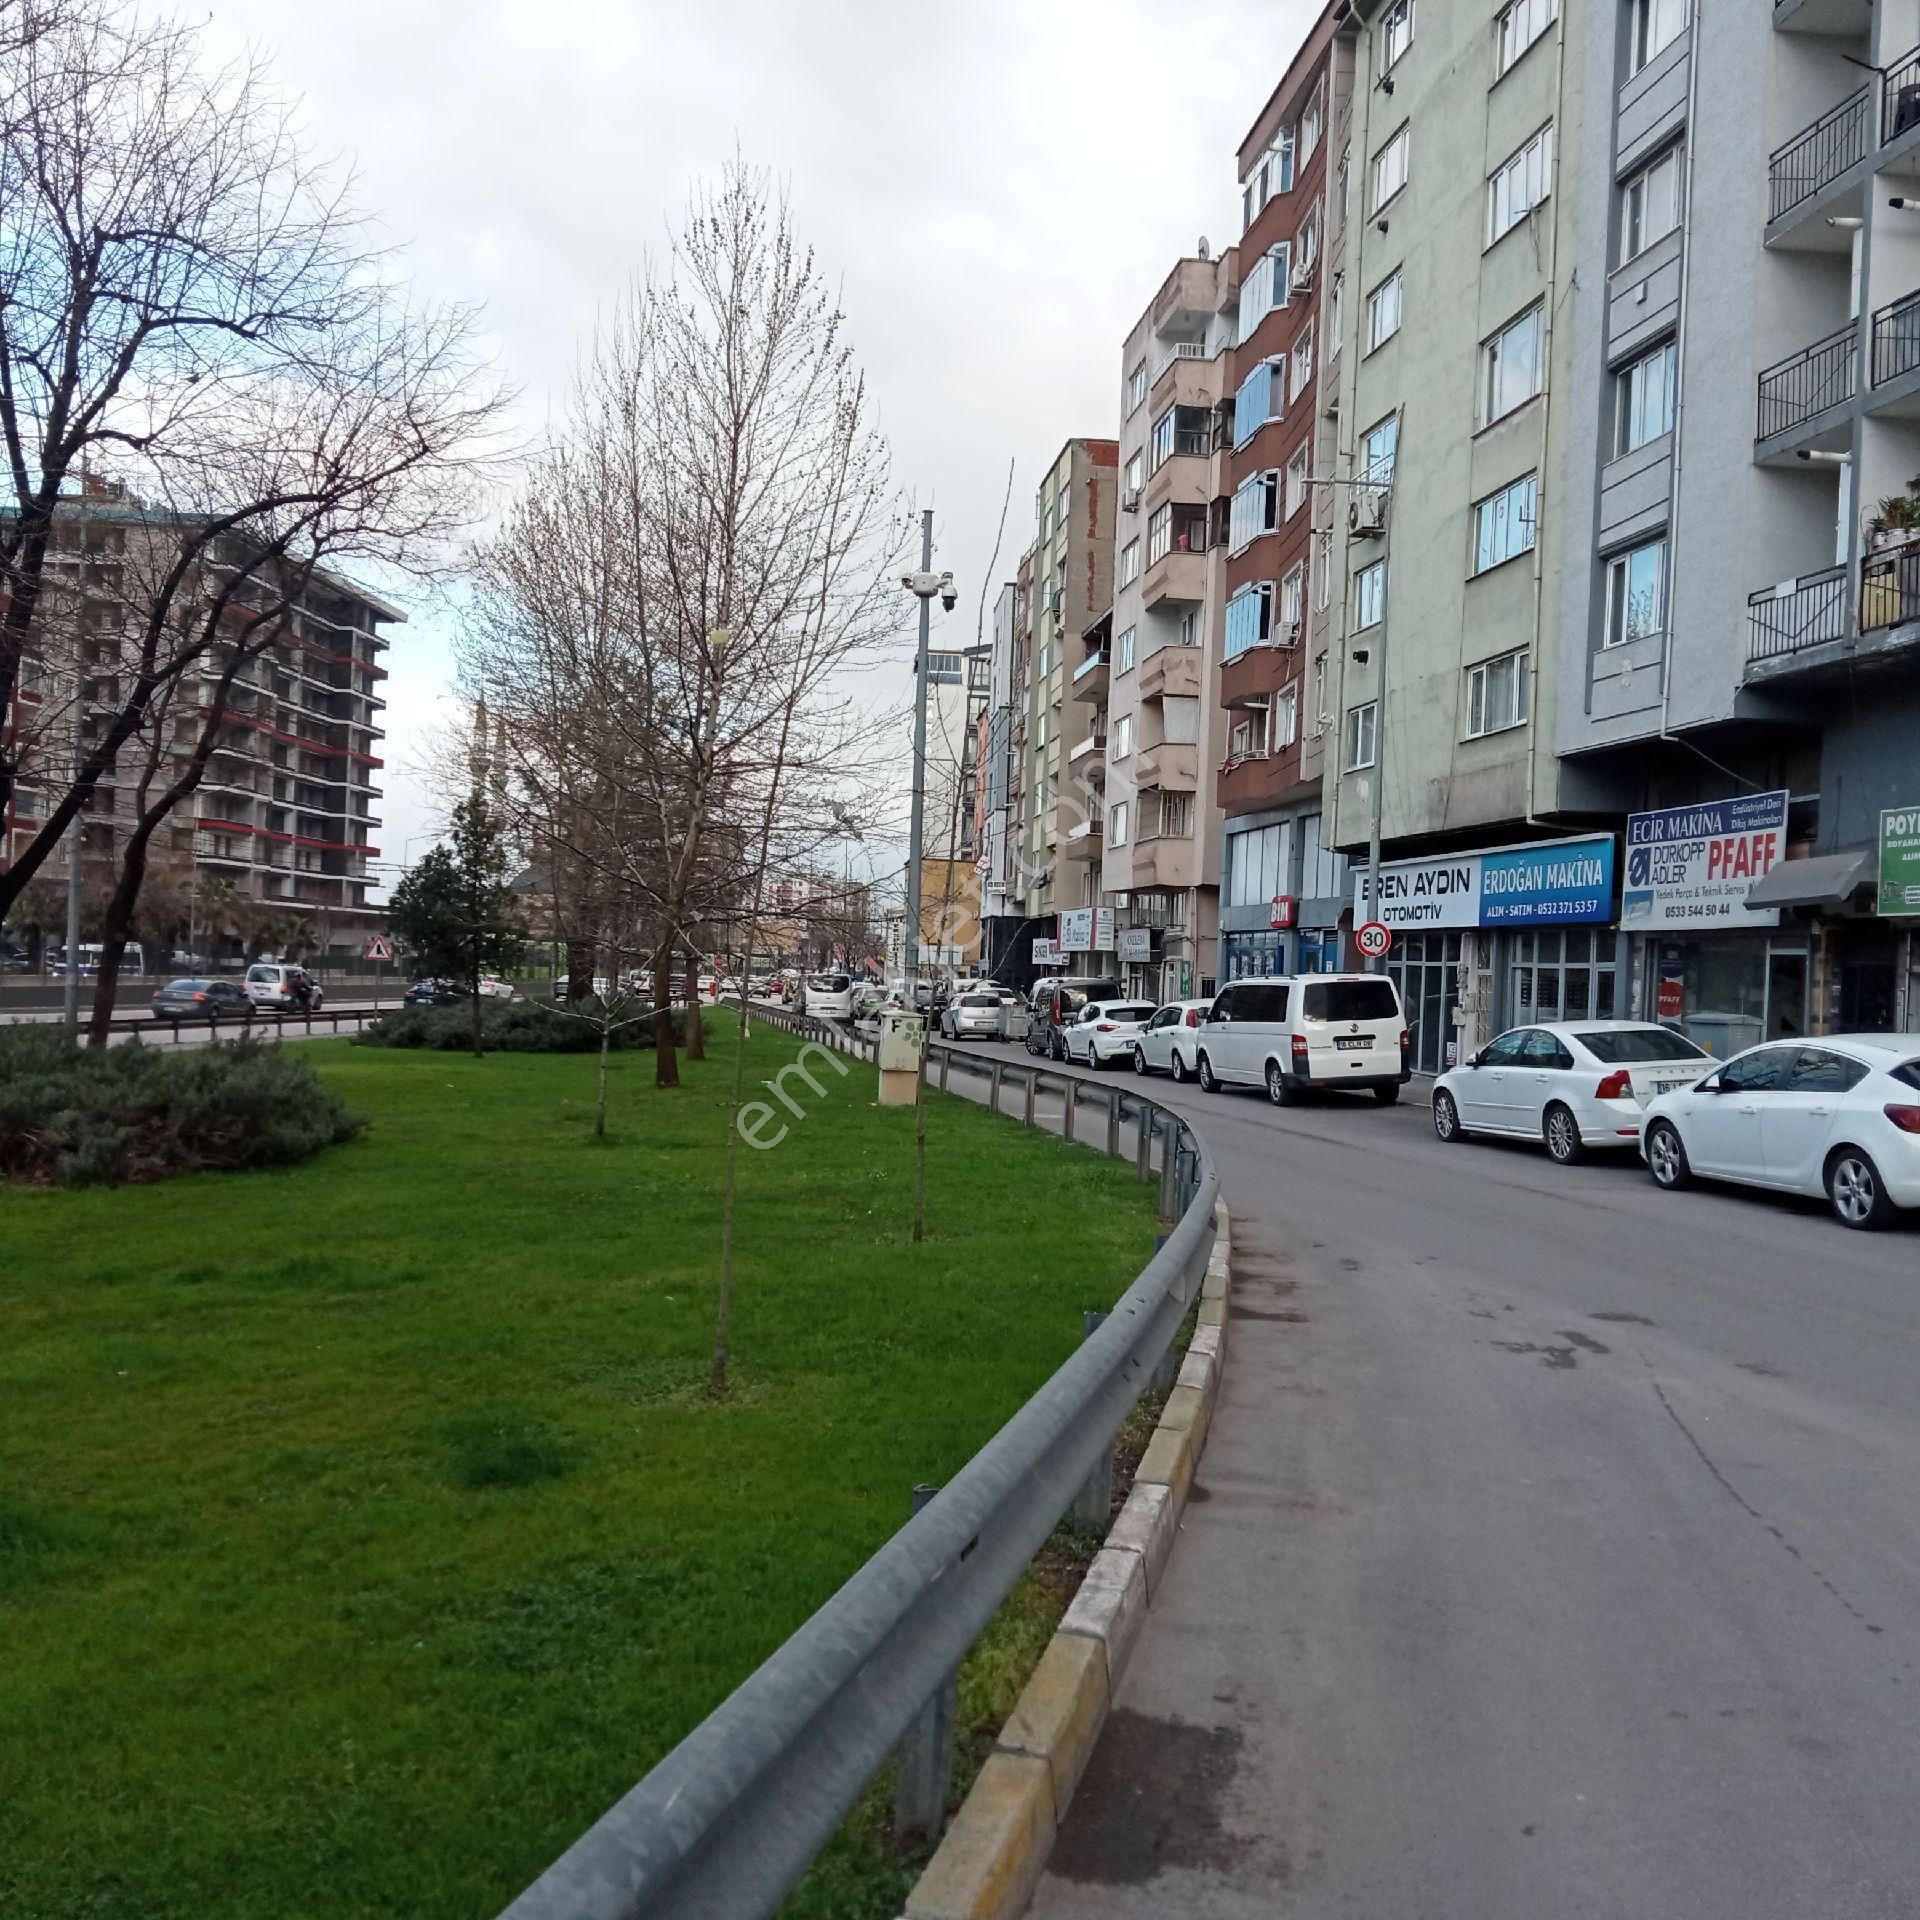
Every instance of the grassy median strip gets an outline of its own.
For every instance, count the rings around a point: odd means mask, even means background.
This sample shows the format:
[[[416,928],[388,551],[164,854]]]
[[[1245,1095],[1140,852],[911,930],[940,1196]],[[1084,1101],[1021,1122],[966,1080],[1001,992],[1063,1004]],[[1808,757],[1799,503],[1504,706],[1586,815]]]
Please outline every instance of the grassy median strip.
[[[778,1149],[743,1153],[733,1398],[707,1401],[727,1055],[725,1040],[674,1095],[654,1092],[650,1055],[615,1060],[614,1138],[591,1145],[592,1062],[567,1057],[392,1055],[315,1042],[310,1057],[369,1126],[362,1139],[283,1172],[196,1175],[154,1188],[0,1196],[0,1607],[7,1643],[0,1669],[0,1909],[48,1919],[161,1920],[212,1913],[484,1916],[505,1902],[787,1635],[900,1523],[912,1481],[947,1478],[1073,1348],[1083,1306],[1110,1304],[1150,1251],[1151,1195],[1118,1166],[945,1099],[932,1123],[926,1244],[907,1245],[911,1115],[873,1109],[872,1068],[826,1071]],[[749,1078],[764,1081],[798,1049],[789,1035],[759,1031]],[[844,1911],[879,1910],[872,1863],[845,1862]]]

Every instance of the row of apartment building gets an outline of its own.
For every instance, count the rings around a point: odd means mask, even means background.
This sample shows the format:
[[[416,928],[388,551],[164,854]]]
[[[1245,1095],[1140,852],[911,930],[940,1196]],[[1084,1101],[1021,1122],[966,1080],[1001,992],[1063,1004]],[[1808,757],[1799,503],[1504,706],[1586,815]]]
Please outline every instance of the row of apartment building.
[[[1249,973],[1356,965],[1355,925],[1384,920],[1423,1068],[1527,1018],[1610,1014],[1672,1017],[1720,1050],[1766,1036],[1920,1024],[1920,0],[1340,0],[1324,10],[1239,147],[1240,239],[1175,262],[1121,346],[1117,434],[1070,440],[1039,482],[1034,537],[998,603],[981,720],[976,826],[985,958],[1007,978],[1050,963],[1121,968],[1130,990],[1170,999]]]

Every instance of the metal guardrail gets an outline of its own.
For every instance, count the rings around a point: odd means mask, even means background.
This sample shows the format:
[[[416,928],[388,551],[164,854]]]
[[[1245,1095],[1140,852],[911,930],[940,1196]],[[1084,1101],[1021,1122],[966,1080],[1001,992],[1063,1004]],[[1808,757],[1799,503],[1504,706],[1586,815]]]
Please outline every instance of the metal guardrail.
[[[336,1034],[342,1021],[358,1025],[384,1014],[402,1010],[399,1002],[311,1012],[274,1012],[262,1009],[248,1015],[222,1019],[218,1015],[170,1017],[117,1017],[108,1023],[109,1034],[138,1033],[157,1037],[170,1028],[176,1044],[182,1039],[180,1029],[223,1031],[235,1038],[256,1038],[256,1032],[270,1032],[277,1038],[289,1028],[301,1028],[310,1036],[317,1026],[331,1027]],[[84,1033],[88,1023],[83,1009],[80,1025]],[[31,1024],[58,1024],[49,1020]]]
[[[1872,315],[1872,383],[1876,386],[1920,368],[1920,293],[1911,293],[1877,310]]]
[[[1802,424],[1827,409],[1851,399],[1856,391],[1859,359],[1857,323],[1850,320],[1834,332],[1783,361],[1763,370],[1758,377],[1758,438],[1764,440]]]
[[[1753,593],[1749,599],[1749,662],[1792,654],[1811,646],[1847,638],[1852,626],[1846,566],[1842,565]]]
[[[1890,142],[1920,124],[1920,49],[1915,49],[1885,69],[1882,80],[1882,114],[1880,136],[1882,143]]]
[[[1873,632],[1920,620],[1920,537],[1871,553],[1862,560],[1859,622],[1862,632]]]
[[[1802,204],[1866,157],[1870,111],[1871,83],[1866,83],[1773,153],[1769,161],[1770,203],[1769,220],[1775,220]]]
[[[503,1920],[744,1920],[772,1914],[951,1675],[1073,1499],[1149,1381],[1200,1288],[1212,1242],[1218,1176],[1209,1150],[1183,1117],[1123,1084],[1084,1084],[1021,1058],[991,1059],[931,1044],[927,1072],[945,1086],[956,1069],[988,1079],[995,1102],[1009,1084],[1024,1087],[1023,1121],[1035,1125],[1035,1094],[1050,1082],[1061,1087],[1067,1137],[1087,1096],[1106,1105],[1104,1149],[1119,1156],[1126,1109],[1135,1112],[1135,1171],[1160,1177],[1163,1216],[1176,1219],[1170,1235],[1107,1318],[974,1458],[779,1649],[504,1911]],[[871,1056],[871,1043],[792,1015],[753,1008],[752,1015],[838,1052]]]

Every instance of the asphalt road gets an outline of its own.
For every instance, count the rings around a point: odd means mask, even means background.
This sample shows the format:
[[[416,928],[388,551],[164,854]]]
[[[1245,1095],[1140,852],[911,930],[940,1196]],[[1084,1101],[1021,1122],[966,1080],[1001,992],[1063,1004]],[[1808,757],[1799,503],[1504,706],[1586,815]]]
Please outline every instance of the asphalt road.
[[[1850,1235],[1815,1206],[1727,1191],[1661,1195],[1631,1159],[1561,1170],[1525,1146],[1439,1144],[1420,1095],[1391,1110],[1337,1100],[1280,1112],[1253,1094],[1204,1095],[1155,1086],[1196,1116],[1219,1159],[1234,1226],[1234,1319],[1224,1393],[1177,1552],[1032,1911],[1041,1920],[1292,1920],[1561,1920],[1913,1920],[1920,1895],[1920,1229]]]

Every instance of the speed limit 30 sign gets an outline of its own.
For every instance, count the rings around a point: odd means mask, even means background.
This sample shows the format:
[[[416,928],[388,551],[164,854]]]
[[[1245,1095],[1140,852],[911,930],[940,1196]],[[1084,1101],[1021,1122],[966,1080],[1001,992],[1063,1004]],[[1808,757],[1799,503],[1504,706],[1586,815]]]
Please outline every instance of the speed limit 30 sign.
[[[1362,956],[1372,959],[1384,956],[1390,948],[1392,938],[1390,930],[1385,924],[1377,921],[1370,921],[1359,927],[1355,935],[1356,944]]]

